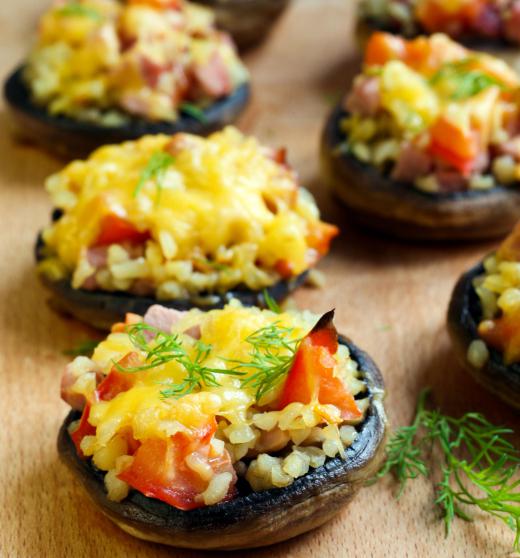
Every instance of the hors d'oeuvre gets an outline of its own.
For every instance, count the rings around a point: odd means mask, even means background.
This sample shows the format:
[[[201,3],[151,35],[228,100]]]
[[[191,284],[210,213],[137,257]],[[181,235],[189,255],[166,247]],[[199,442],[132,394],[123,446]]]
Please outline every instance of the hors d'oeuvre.
[[[39,236],[36,253],[40,278],[53,294],[53,303],[66,312],[97,327],[107,329],[129,311],[142,315],[157,300],[168,306],[184,310],[195,306],[205,309],[221,307],[231,298],[239,298],[245,305],[264,305],[264,290],[277,302],[303,282],[308,271],[328,251],[330,241],[338,232],[337,227],[320,221],[318,209],[311,195],[299,185],[297,176],[285,160],[285,150],[273,150],[262,146],[253,138],[242,135],[237,129],[229,127],[206,138],[187,134],[147,136],[135,141],[99,148],[86,160],[73,162],[47,180],[46,185],[54,204],[53,222]]]
[[[155,305],[142,317],[130,315],[95,349],[92,358],[78,357],[68,365],[62,383],[62,396],[73,408],[61,428],[57,447],[62,460],[78,476],[91,498],[111,520],[133,536],[174,546],[204,549],[232,549],[269,545],[295,536],[327,522],[380,467],[384,458],[385,421],[382,378],[373,361],[349,340],[336,334],[332,311],[319,318],[308,313],[283,313],[243,307],[235,300],[221,310],[180,312]]]
[[[245,49],[255,46],[267,37],[273,25],[289,5],[290,0],[194,0],[195,2],[209,6],[214,10],[217,26],[229,32],[240,49]]]
[[[448,313],[448,326],[451,338],[460,361],[479,383],[516,408],[520,408],[520,222],[496,251],[461,276],[453,291]]]
[[[383,2],[379,0],[363,0],[360,4],[360,24],[369,32],[380,30],[390,31],[410,38],[422,34],[445,33],[455,39],[478,48],[482,46],[502,46],[509,44],[516,47],[520,46],[520,1],[512,0],[388,0]]]
[[[244,108],[249,97],[248,72],[238,57],[229,34],[216,30],[212,11],[184,0],[55,0],[52,6],[41,18],[37,40],[26,61],[9,76],[4,87],[4,94],[19,134],[63,155],[71,157],[84,156],[100,145],[138,138],[146,134],[185,132],[206,134],[232,122]]]
[[[371,227],[409,238],[480,238],[498,236],[510,230],[520,215],[520,81],[516,73],[499,59],[469,50],[442,35],[407,40],[390,34],[378,32],[371,37],[366,49],[363,70],[341,104],[334,109],[326,125],[322,143],[323,172],[334,191],[350,209],[353,217]]]

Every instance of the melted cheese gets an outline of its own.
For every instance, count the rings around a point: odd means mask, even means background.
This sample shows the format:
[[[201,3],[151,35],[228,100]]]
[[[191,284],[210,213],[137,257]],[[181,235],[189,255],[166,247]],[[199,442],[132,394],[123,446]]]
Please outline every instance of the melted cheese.
[[[88,260],[88,249],[99,235],[102,220],[108,213],[122,216],[141,231],[149,231],[151,238],[147,243],[143,257],[130,260],[127,252],[110,248],[108,254],[108,271],[118,278],[130,267],[133,279],[142,278],[151,282],[160,296],[162,286],[174,283],[191,292],[230,288],[241,283],[256,289],[274,283],[279,277],[274,268],[279,260],[288,262],[295,275],[307,269],[315,257],[307,238],[320,225],[318,210],[311,196],[298,186],[294,173],[287,166],[276,163],[255,139],[244,136],[234,128],[228,128],[205,139],[185,134],[174,136],[148,136],[137,141],[99,148],[85,161],[76,161],[48,179],[46,185],[56,207],[64,209],[64,215],[44,231],[44,240],[68,274],[82,274],[74,285],[81,286],[83,279],[95,272]],[[137,195],[136,187],[153,154],[174,148],[173,161],[160,178],[146,181]],[[200,260],[215,262],[206,269],[193,269]],[[113,289],[100,283],[107,291]]]

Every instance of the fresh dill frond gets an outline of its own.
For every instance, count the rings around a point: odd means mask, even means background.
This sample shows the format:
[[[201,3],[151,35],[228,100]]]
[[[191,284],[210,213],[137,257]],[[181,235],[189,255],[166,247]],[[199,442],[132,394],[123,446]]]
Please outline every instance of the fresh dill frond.
[[[69,356],[86,356],[91,357],[96,347],[100,344],[100,340],[88,339],[81,342],[76,346],[69,349],[64,350],[62,354]]]
[[[300,340],[292,338],[293,328],[279,326],[279,322],[275,322],[271,325],[261,328],[250,335],[244,340],[252,346],[251,360],[247,362],[232,360],[228,361],[234,364],[234,369],[248,375],[241,381],[243,388],[248,386],[255,389],[255,399],[259,400],[278,385],[288,373],[292,366]]]
[[[157,200],[159,200],[162,189],[162,181],[167,170],[174,162],[175,158],[167,152],[162,151],[158,151],[152,154],[147,164],[141,173],[138,183],[133,192],[133,196],[137,197],[145,183],[154,179],[158,192]]]
[[[387,460],[375,478],[380,478],[391,472],[400,485],[398,496],[402,493],[408,480],[421,476],[432,477],[435,467],[429,457],[434,449],[440,456],[440,470],[441,480],[437,483],[435,504],[441,508],[447,536],[455,517],[471,522],[472,518],[468,509],[473,506],[496,517],[505,523],[515,532],[514,549],[520,551],[520,453],[506,437],[514,432],[510,429],[493,425],[481,413],[468,413],[459,418],[443,415],[440,411],[426,409],[426,402],[430,390],[424,390],[419,397],[415,418],[412,425],[398,428],[387,445]]]
[[[181,336],[177,334],[169,334],[145,323],[139,323],[128,327],[127,332],[132,343],[137,349],[145,353],[145,362],[141,365],[130,367],[124,367],[118,363],[114,362],[116,369],[123,372],[130,373],[140,372],[152,369],[174,361],[178,363],[184,368],[186,375],[180,383],[162,382],[165,387],[161,392],[161,396],[165,398],[182,396],[192,392],[196,389],[203,386],[220,386],[215,374],[223,374],[235,376],[242,376],[240,371],[208,367],[204,364],[210,354],[212,347],[199,341],[194,343],[195,355],[191,357],[183,345]]]
[[[179,108],[181,112],[189,116],[202,123],[206,123],[208,120],[203,110],[198,106],[192,103],[186,102],[182,102]]]
[[[282,313],[282,311],[279,305],[276,300],[272,297],[267,289],[264,289],[262,295],[266,305],[268,309],[274,313],[278,314]]]
[[[100,20],[102,16],[98,11],[91,7],[83,4],[79,2],[72,1],[57,9],[56,13],[57,13],[61,16],[74,16],[87,17],[94,20]]]
[[[492,86],[498,86],[504,89],[504,85],[496,78],[478,69],[472,69],[473,59],[469,58],[445,64],[430,78],[430,85],[438,85],[447,84],[451,91],[450,98],[453,100],[463,100],[474,96],[486,89]]]

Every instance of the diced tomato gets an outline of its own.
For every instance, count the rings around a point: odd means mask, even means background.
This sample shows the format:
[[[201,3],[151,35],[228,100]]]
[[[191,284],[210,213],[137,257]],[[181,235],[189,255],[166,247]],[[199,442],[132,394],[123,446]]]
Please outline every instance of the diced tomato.
[[[134,386],[136,379],[135,373],[119,371],[114,365],[106,377],[101,381],[96,390],[97,395],[100,400],[106,401],[110,401],[120,393],[127,391]],[[121,367],[133,367],[141,364],[138,353],[134,352],[130,352],[117,362]]]
[[[216,429],[216,422],[214,418],[207,425],[191,437],[183,433],[177,433],[168,440],[156,439],[145,440],[136,451],[133,461],[128,468],[121,472],[118,477],[146,496],[156,498],[182,510],[188,510],[203,506],[204,502],[196,498],[207,486],[207,482],[187,466],[185,460],[188,455],[195,454],[206,460],[211,467],[215,474],[226,471],[232,473],[233,479],[226,499],[231,498],[234,493],[234,486],[236,478],[229,455],[226,450],[219,457],[210,457],[210,448],[209,443]]]
[[[319,221],[313,226],[312,226],[308,232],[306,240],[309,247],[317,251],[320,257],[328,253],[331,240],[339,234],[339,228],[334,225]]]
[[[404,58],[406,51],[406,41],[400,37],[384,32],[376,32],[371,35],[365,51],[364,63],[368,66],[381,66],[391,60]]]
[[[478,17],[486,3],[486,0],[473,0],[470,2],[459,2],[458,6],[454,3],[441,2],[438,0],[427,0],[418,3],[415,13],[417,19],[426,30],[431,33],[448,29],[451,36],[457,36],[463,33],[467,29],[471,27]]]
[[[284,259],[280,259],[275,263],[274,268],[275,270],[282,278],[287,279],[294,275],[294,268],[292,263]]]
[[[357,405],[353,396],[345,387],[340,378],[334,376],[334,369],[336,362],[333,356],[337,350],[338,345],[336,328],[332,324],[333,310],[323,316],[309,334],[299,345],[293,365],[286,380],[281,397],[278,404],[278,409],[282,409],[293,402],[309,403],[316,401],[322,404],[333,404],[341,411],[341,417],[345,420],[355,420],[361,418],[362,414]]]
[[[108,214],[102,219],[98,236],[93,245],[94,246],[103,246],[127,241],[131,243],[138,244],[143,243],[151,237],[149,231],[140,231],[129,221],[114,214]]]
[[[181,9],[182,5],[182,0],[126,0],[129,4],[150,6],[150,7],[158,9]]]
[[[81,442],[85,436],[94,435],[96,431],[96,428],[88,422],[91,406],[88,401],[84,408],[81,418],[77,427],[70,435],[71,438],[76,448],[77,453],[81,457],[85,457],[82,451],[80,446]]]
[[[464,175],[468,175],[471,171],[478,153],[478,142],[474,133],[466,131],[452,123],[451,121],[441,116],[436,121],[430,129],[431,140],[428,150],[430,154],[438,158],[458,170]]]
[[[515,312],[508,313],[492,320],[486,320],[479,325],[478,331],[480,336],[485,342],[485,343],[503,353],[504,363],[509,364],[520,361],[520,310]]]
[[[520,261],[520,221],[515,226],[513,230],[506,238],[502,243],[497,251],[497,255],[500,259],[508,261]]]
[[[111,329],[111,333],[118,333],[125,332],[128,326],[138,323],[142,322],[142,318],[140,315],[132,313],[126,313],[124,322],[118,322],[112,325]]]

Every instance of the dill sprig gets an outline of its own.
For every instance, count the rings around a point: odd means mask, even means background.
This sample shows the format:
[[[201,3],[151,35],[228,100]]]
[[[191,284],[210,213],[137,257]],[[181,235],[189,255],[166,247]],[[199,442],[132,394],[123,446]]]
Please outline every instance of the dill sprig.
[[[57,11],[58,15],[63,16],[74,16],[87,17],[94,20],[100,20],[102,16],[98,11],[91,7],[83,4],[79,2],[71,1],[58,9]]]
[[[293,328],[279,326],[279,321],[254,332],[244,340],[252,346],[251,360],[245,361],[223,358],[223,362],[229,364],[228,368],[217,368],[209,367],[205,363],[213,347],[198,341],[194,344],[195,356],[190,356],[182,344],[182,337],[178,334],[169,334],[147,324],[140,323],[129,326],[127,332],[134,347],[145,354],[145,361],[141,366],[125,367],[115,362],[113,363],[120,372],[134,373],[149,370],[172,361],[178,362],[186,370],[186,375],[180,383],[166,382],[166,388],[160,393],[164,397],[180,397],[189,393],[202,386],[220,386],[216,374],[222,374],[240,377],[242,387],[248,386],[256,390],[256,399],[259,400],[278,385],[291,368],[300,339],[292,339]]]
[[[255,389],[255,396],[258,401],[277,386],[287,374],[292,366],[298,346],[301,340],[292,338],[293,328],[280,326],[278,321],[254,332],[244,340],[252,346],[251,360],[247,362],[235,360],[227,360],[235,366],[231,369],[248,375],[240,381],[243,387],[250,387]]]
[[[152,369],[173,361],[177,362],[185,369],[186,375],[180,383],[166,382],[161,383],[166,386],[161,392],[161,396],[165,398],[183,396],[203,386],[220,386],[215,374],[223,374],[237,376],[242,374],[238,371],[208,367],[204,364],[211,351],[212,347],[199,341],[195,341],[195,356],[190,356],[182,343],[182,338],[177,334],[169,334],[145,323],[138,323],[129,327],[127,331],[132,344],[138,349],[145,353],[145,361],[142,365],[131,367],[124,367],[114,362],[117,369],[123,372],[134,373]]]
[[[268,309],[274,313],[278,314],[282,313],[281,307],[279,305],[276,300],[272,297],[267,289],[264,289],[262,294],[263,296],[264,301]]]
[[[492,86],[498,86],[504,89],[504,84],[494,77],[478,69],[472,69],[473,59],[469,58],[445,64],[430,78],[430,83],[434,85],[445,83],[449,84],[452,88],[450,98],[454,100],[463,100],[474,96],[486,89]]]
[[[208,121],[207,117],[202,109],[198,106],[192,103],[186,102],[182,102],[179,108],[181,112],[189,116],[202,123],[206,123]]]
[[[157,195],[157,201],[159,200],[162,189],[162,181],[167,170],[174,162],[174,157],[168,153],[163,151],[157,151],[152,154],[148,162],[141,173],[139,180],[133,192],[133,196],[137,197],[145,183],[150,180],[154,180],[157,187],[158,194]]]
[[[63,350],[63,354],[69,356],[86,356],[91,357],[96,347],[100,344],[100,340],[88,339],[81,342],[76,346],[69,349]]]
[[[504,437],[513,433],[511,429],[493,425],[481,413],[468,413],[459,418],[443,415],[440,411],[427,409],[425,404],[430,390],[424,390],[419,396],[415,419],[411,425],[397,429],[387,446],[387,460],[375,478],[380,478],[391,472],[399,483],[398,498],[402,493],[408,480],[422,476],[427,477],[432,475],[434,466],[428,456],[440,454],[441,481],[437,483],[435,503],[442,511],[447,536],[456,516],[466,521],[473,520],[466,507],[473,506],[498,518],[515,531],[514,548],[520,550],[520,452]]]

